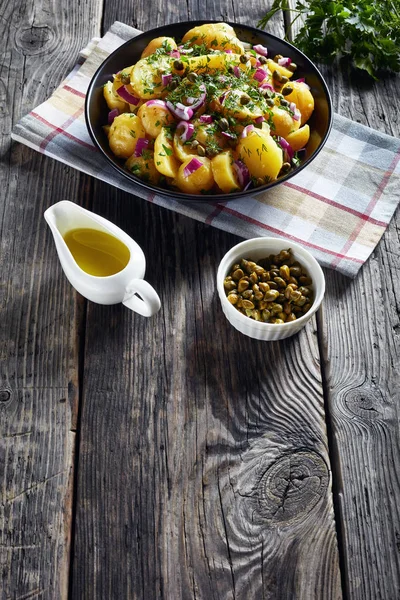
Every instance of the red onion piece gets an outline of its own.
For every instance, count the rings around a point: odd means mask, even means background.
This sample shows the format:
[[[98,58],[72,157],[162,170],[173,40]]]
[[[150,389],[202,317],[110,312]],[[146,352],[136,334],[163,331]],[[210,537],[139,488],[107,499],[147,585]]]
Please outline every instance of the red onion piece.
[[[231,54],[232,52],[232,50],[230,49],[226,50],[225,49],[225,53]]]
[[[296,104],[293,102],[291,102],[289,106],[289,108],[294,114],[296,110]]]
[[[223,136],[227,139],[232,140],[236,140],[236,136],[234,134],[224,131],[222,131],[221,134]]]
[[[183,171],[183,173],[184,177],[188,177],[196,171],[201,167],[203,166],[203,164],[198,158],[194,157],[190,161],[185,167]]]
[[[261,82],[266,78],[268,74],[265,70],[261,69],[257,69],[253,76],[257,81]]]
[[[310,89],[310,86],[306,83],[304,78],[299,78],[301,79],[293,80],[295,82],[304,84],[307,88],[308,89]]]
[[[199,88],[201,92],[201,93],[198,99],[190,98],[191,100],[195,100],[195,102],[191,103],[191,108],[194,112],[204,104],[206,99],[206,88],[204,84],[200,84]]]
[[[266,57],[268,56],[268,51],[266,47],[260,44],[258,44],[253,46],[253,50],[259,54]]]
[[[174,58],[178,58],[179,60],[180,56],[180,52],[177,50],[173,50],[170,52],[170,56]]]
[[[188,54],[193,53],[193,48],[184,48],[183,46],[179,46],[179,51],[183,54]]]
[[[186,106],[179,102],[175,107],[170,101],[166,101],[166,106],[175,117],[180,120],[189,121],[192,117],[194,113],[193,108]]]
[[[285,138],[279,136],[277,139],[279,144],[284,151],[285,152],[286,152],[291,161],[294,155],[294,152],[291,146],[287,141]]]
[[[149,142],[150,141],[145,138],[139,138],[136,145],[134,153],[134,156],[137,157],[141,156],[144,150],[148,148]]]
[[[116,117],[119,115],[119,110],[116,108],[112,110],[108,113],[108,124],[111,125]]]
[[[228,91],[225,91],[219,98],[220,105],[221,104],[223,104],[227,94],[228,94]]]
[[[292,120],[299,121],[301,118],[301,114],[299,110],[299,109],[296,108],[292,118],[294,119]]]
[[[167,73],[169,74],[163,74],[162,77],[162,84],[164,87],[168,86],[172,79],[172,73]]]
[[[195,130],[195,128],[193,124],[186,121],[180,121],[180,122],[177,127],[179,128],[183,128],[183,131],[180,137],[183,142],[189,141],[193,135]]]
[[[128,103],[136,106],[140,101],[140,98],[138,98],[134,96],[130,93],[125,85],[123,85],[117,89],[117,92],[120,97]]]
[[[245,138],[250,132],[254,130],[254,126],[250,124],[245,127],[244,128],[241,134],[241,138]]]
[[[248,169],[246,165],[241,161],[240,160],[236,160],[233,164],[233,168],[236,174],[238,181],[239,185],[242,190],[247,186],[250,179],[250,174]]]
[[[291,58],[287,57],[283,57],[279,59],[278,60],[278,65],[285,67],[286,67],[292,63]]]
[[[162,100],[158,99],[154,99],[150,100],[145,103],[147,106],[151,106],[156,105],[164,108],[168,108],[166,106],[166,102]]]
[[[211,124],[213,121],[213,117],[210,115],[204,114],[200,116],[199,121],[206,124]]]
[[[265,116],[258,116],[255,120],[256,123],[261,123],[265,120],[264,117]]]
[[[234,65],[233,71],[233,75],[234,73],[235,77],[240,78],[241,74],[241,72],[240,68],[236,65],[235,67]]]
[[[261,63],[257,58],[256,61],[255,65],[256,67],[260,67],[261,65]]]
[[[253,182],[250,178],[250,180],[247,184],[243,189],[242,191],[247,191],[251,186],[252,188]]]
[[[275,92],[275,90],[271,83],[266,82],[268,83],[264,83],[259,86],[259,89],[267,89],[273,92]]]

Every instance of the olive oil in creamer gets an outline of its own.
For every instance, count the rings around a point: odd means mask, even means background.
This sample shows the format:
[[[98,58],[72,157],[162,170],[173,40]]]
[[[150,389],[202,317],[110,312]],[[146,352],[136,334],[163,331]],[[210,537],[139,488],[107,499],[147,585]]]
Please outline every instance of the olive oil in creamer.
[[[113,275],[124,269],[130,260],[130,251],[126,245],[111,234],[91,228],[77,228],[67,232],[63,237],[65,242],[79,267],[88,274],[99,277],[105,277]]]

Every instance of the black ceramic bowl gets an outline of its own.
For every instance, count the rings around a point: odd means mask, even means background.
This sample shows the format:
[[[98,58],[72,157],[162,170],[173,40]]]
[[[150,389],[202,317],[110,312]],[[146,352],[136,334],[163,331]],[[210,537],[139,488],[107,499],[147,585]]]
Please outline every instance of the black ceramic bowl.
[[[332,122],[332,103],[326,83],[315,65],[301,52],[289,43],[270,34],[249,26],[229,23],[235,30],[237,37],[242,41],[254,44],[261,44],[267,47],[269,56],[273,57],[277,54],[290,57],[298,66],[295,78],[305,78],[314,97],[315,107],[313,114],[308,122],[312,133],[306,148],[306,156],[300,167],[277,180],[260,187],[227,194],[193,195],[152,185],[138,178],[124,168],[123,163],[111,152],[103,127],[106,123],[109,110],[103,97],[103,86],[108,80],[112,80],[114,74],[138,61],[143,50],[152,39],[162,36],[168,36],[180,40],[187,31],[195,26],[213,22],[209,20],[201,21],[184,22],[163,26],[146,32],[128,41],[111,54],[101,65],[93,77],[88,89],[85,105],[85,116],[88,129],[94,143],[113,166],[128,179],[149,191],[184,201],[192,202],[216,200],[228,200],[257,194],[288,180],[310,163],[322,148],[329,134]]]

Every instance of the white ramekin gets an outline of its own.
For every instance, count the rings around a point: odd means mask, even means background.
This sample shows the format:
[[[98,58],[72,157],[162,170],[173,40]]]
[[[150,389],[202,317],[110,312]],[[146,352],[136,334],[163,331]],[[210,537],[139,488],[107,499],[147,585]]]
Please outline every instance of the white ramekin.
[[[217,288],[223,311],[229,322],[240,332],[257,340],[271,341],[283,339],[292,336],[303,328],[320,306],[325,292],[325,280],[323,272],[317,261],[304,247],[287,239],[279,238],[262,237],[246,240],[236,245],[227,252],[220,262],[217,275]],[[269,256],[271,254],[277,254],[283,249],[291,249],[294,256],[306,270],[313,280],[314,296],[314,303],[308,312],[297,320],[281,324],[272,324],[256,321],[239,312],[227,299],[223,283],[232,266],[242,258],[256,261]]]

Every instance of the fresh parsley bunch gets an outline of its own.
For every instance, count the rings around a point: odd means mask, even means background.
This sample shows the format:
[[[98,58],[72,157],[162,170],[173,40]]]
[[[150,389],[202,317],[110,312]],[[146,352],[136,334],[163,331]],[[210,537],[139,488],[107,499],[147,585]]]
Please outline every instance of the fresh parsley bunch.
[[[331,64],[338,55],[349,57],[357,68],[364,70],[376,79],[378,71],[385,70],[400,72],[400,0],[359,0],[355,2],[350,0],[335,1],[319,0],[297,0],[294,8],[289,6],[289,0],[274,0],[271,10],[258,22],[258,27],[263,28],[278,10],[289,11],[295,15],[290,25],[301,16],[303,24],[293,41],[295,45],[312,59]]]

